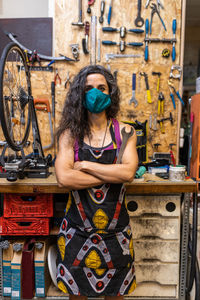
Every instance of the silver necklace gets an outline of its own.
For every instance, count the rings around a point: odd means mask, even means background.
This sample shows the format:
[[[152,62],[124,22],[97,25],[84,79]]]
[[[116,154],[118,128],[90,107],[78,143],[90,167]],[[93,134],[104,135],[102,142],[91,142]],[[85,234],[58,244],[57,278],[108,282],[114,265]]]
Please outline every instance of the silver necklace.
[[[105,140],[107,132],[108,124],[108,120],[107,123],[103,139],[102,145],[100,149],[101,150],[98,150],[99,153],[98,154],[94,153],[94,152],[91,148],[92,148],[91,143],[90,136],[88,136],[89,144],[90,145],[90,149],[89,149],[92,155],[97,159],[101,157],[103,153],[102,147],[103,149],[105,141]]]

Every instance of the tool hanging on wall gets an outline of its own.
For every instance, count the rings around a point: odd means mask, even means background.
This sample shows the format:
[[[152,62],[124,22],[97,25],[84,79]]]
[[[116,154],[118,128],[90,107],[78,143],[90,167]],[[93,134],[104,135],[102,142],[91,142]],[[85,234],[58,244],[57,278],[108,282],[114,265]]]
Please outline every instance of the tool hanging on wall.
[[[136,82],[136,73],[133,73],[132,76],[132,97],[129,101],[129,105],[132,105],[130,104],[134,103],[134,107],[137,107],[138,106],[138,102],[136,98],[135,97]]]
[[[172,24],[173,39],[172,46],[172,61],[175,61],[176,57],[175,40],[176,36],[176,34],[175,36],[176,32],[176,27],[177,27],[176,23],[176,19],[173,19]]]
[[[173,117],[171,111],[170,114],[168,118],[163,118],[159,120],[156,121],[158,122],[160,126],[161,132],[162,133],[164,134],[165,132],[164,125],[163,127],[163,122],[168,121],[168,119],[171,123],[172,126],[174,122]]]
[[[104,16],[105,6],[105,2],[106,1],[102,0],[100,6],[100,14],[101,14],[99,18],[99,23],[103,23],[104,19],[103,14]]]
[[[166,48],[162,50],[162,57],[167,58],[169,58],[170,54],[170,50]]]
[[[171,161],[174,167],[175,165],[176,167],[176,163],[175,158],[173,152],[173,146],[177,145],[173,143],[171,143],[169,144],[170,152]]]
[[[119,49],[121,53],[122,52],[124,51],[126,46],[135,47],[139,47],[143,46],[143,43],[141,42],[133,42],[127,43],[124,41],[120,41],[119,43],[117,42],[107,40],[103,40],[105,41],[102,41],[102,45],[106,45],[108,46],[115,45],[119,45]]]
[[[137,16],[135,20],[135,23],[136,27],[142,27],[144,24],[144,20],[141,16],[141,10],[142,4],[142,0],[138,0],[137,11]]]
[[[91,44],[90,59],[90,64],[96,64],[96,50],[97,34],[97,16],[91,16],[91,41],[90,46]]]
[[[70,88],[71,84],[70,78],[69,71],[67,73],[67,77],[64,85],[65,89]]]
[[[99,63],[101,60],[101,41],[102,40],[98,39],[97,44],[97,59]]]
[[[147,101],[148,103],[152,103],[150,90],[149,87],[148,77],[147,73],[143,72],[140,72],[140,75],[143,76],[144,76],[146,88],[147,96]]]
[[[160,20],[165,31],[167,31],[165,24],[163,20],[160,15],[160,13],[156,4],[154,3],[152,3],[150,7],[151,7],[152,11],[151,12],[150,27],[150,36],[152,32],[152,28],[153,18],[156,13],[157,14]]]
[[[152,74],[154,76],[158,76],[157,85],[157,89],[156,87],[157,92],[159,92],[160,86],[160,78],[162,73],[161,72],[157,72],[153,71]]]
[[[109,61],[110,59],[121,58],[141,58],[141,55],[139,54],[118,54],[108,53],[110,54],[105,54],[107,65],[107,67],[110,71],[110,65]]]
[[[34,99],[34,105],[36,110],[42,111],[46,111],[48,114],[50,130],[51,141],[49,145],[43,146],[43,149],[48,149],[52,148],[54,144],[54,140],[53,127],[51,117],[51,113],[49,101],[48,99]]]
[[[56,68],[54,80],[55,86],[57,85],[57,80],[61,86],[61,79],[58,72],[58,69]]]
[[[179,79],[180,81],[182,73],[182,69],[180,65],[172,65],[171,68],[169,77],[175,79]]]
[[[90,25],[88,21],[86,21],[85,24],[85,37],[86,38],[82,39],[82,46],[84,54],[88,54],[89,53],[89,49],[88,45],[89,41],[89,33]]]
[[[95,0],[88,0],[88,4],[87,13],[90,14],[91,13],[91,9],[90,6],[94,4]]]
[[[120,37],[123,38],[124,38],[127,32],[139,34],[144,32],[144,30],[142,29],[126,29],[126,27],[122,26],[119,28],[107,27],[103,27],[102,30],[104,32],[118,32],[120,33]]]
[[[110,25],[112,13],[113,0],[110,0],[110,2],[108,14],[108,20],[107,18],[108,25]]]
[[[72,54],[76,61],[78,61],[79,53],[79,44],[72,44],[70,45],[72,52]]]
[[[176,95],[181,102],[184,107],[184,102],[181,97],[179,91],[176,90],[171,79],[169,81],[168,79],[168,84],[170,91],[170,95],[173,105],[174,109],[176,109],[175,99],[174,95]]]
[[[164,102],[165,98],[163,93],[161,92],[160,91],[158,98],[158,116],[163,115],[164,115]]]
[[[160,9],[160,8],[164,9],[164,7],[161,2],[160,0],[157,0],[157,6],[159,11]],[[147,9],[151,0],[147,0],[145,7]]]
[[[173,38],[172,39],[166,38],[161,38],[163,39],[157,38],[149,38],[149,21],[150,20],[146,19],[145,24],[145,56],[145,61],[148,61],[148,44],[151,43],[171,43],[174,50],[173,51],[172,61],[175,61],[176,57],[175,44],[177,42],[175,36],[175,34],[173,34]],[[173,21],[175,25],[175,21],[173,19]]]
[[[82,0],[78,0],[78,21],[77,22],[73,22],[72,24],[73,26],[77,26],[81,27],[85,25],[84,24],[82,20]]]

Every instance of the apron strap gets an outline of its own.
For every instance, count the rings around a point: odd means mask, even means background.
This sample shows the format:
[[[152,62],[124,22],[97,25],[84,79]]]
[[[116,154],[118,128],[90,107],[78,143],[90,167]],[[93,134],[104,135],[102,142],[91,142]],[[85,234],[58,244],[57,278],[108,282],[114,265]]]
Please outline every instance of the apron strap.
[[[120,130],[119,123],[116,119],[112,119],[112,122],[114,126],[114,138],[113,143],[115,143],[117,147],[118,151],[120,149],[122,141],[121,142]],[[110,130],[113,131],[113,128]],[[111,135],[112,137],[112,132]],[[113,140],[113,137],[112,138]]]
[[[78,156],[79,146],[78,141],[76,138],[74,145],[74,157],[75,161],[78,161],[79,160]]]

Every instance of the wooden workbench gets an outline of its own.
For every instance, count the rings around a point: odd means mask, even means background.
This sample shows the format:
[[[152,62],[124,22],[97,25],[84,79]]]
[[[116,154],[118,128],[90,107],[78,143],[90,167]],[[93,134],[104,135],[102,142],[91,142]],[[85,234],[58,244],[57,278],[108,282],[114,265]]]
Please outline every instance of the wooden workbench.
[[[154,175],[148,174],[144,174],[144,180],[135,180],[131,183],[126,183],[127,194],[155,194],[153,193],[163,194],[170,193],[168,194],[181,193],[193,193],[197,192],[197,183],[191,179],[186,180],[178,182],[174,182],[164,179],[162,179]],[[0,193],[66,193],[70,191],[67,188],[58,186],[53,168],[51,171],[53,173],[47,178],[41,179],[31,178],[27,178],[20,180],[15,181],[17,182],[10,182],[3,178],[0,179]]]
[[[189,232],[189,215],[190,197],[190,193],[197,193],[197,182],[190,179],[178,182],[173,182],[168,180],[162,179],[154,175],[144,174],[144,178],[135,180],[131,183],[126,183],[127,194],[131,197],[131,195],[147,195],[144,197],[148,197],[148,195],[155,195],[159,201],[159,195],[171,195],[180,194],[184,194],[183,209],[182,228],[182,233],[180,239],[181,254],[180,257],[180,278],[179,295],[178,300],[185,300],[186,293],[185,292],[187,269],[187,248]],[[18,180],[14,182],[10,182],[6,179],[0,178],[0,193],[66,193],[70,191],[67,188],[58,186],[53,167],[51,170],[51,174],[48,178],[42,179],[37,179],[27,178],[22,180]],[[135,300],[138,299],[137,296],[132,298]],[[66,296],[60,298],[67,299]],[[147,300],[144,296],[142,299]],[[50,293],[52,298],[52,291],[51,293]],[[177,299],[176,297],[174,298],[171,299]],[[133,297],[128,297],[130,299]]]

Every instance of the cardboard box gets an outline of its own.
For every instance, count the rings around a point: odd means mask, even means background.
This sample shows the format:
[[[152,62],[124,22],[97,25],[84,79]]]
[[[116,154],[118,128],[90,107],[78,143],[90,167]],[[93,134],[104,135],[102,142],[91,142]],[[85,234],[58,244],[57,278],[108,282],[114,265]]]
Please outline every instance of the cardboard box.
[[[3,267],[3,296],[11,296],[12,285],[11,280],[11,261],[13,257],[13,248],[11,243],[9,243],[9,245],[7,249],[3,249],[3,263],[2,261]]]
[[[47,257],[49,244],[48,240],[39,240],[35,242],[34,258],[35,278],[35,296],[38,297],[46,297],[49,286],[51,281],[49,272],[48,267]],[[40,245],[39,244],[43,246],[41,247],[37,247]]]
[[[11,274],[12,272],[11,278],[12,286],[11,299],[18,300],[22,299],[21,298],[21,267],[22,255],[22,251],[24,243],[24,241],[15,241],[17,242],[13,243],[13,257],[11,261]],[[15,252],[15,247],[17,243],[21,249],[22,250],[16,251]]]

